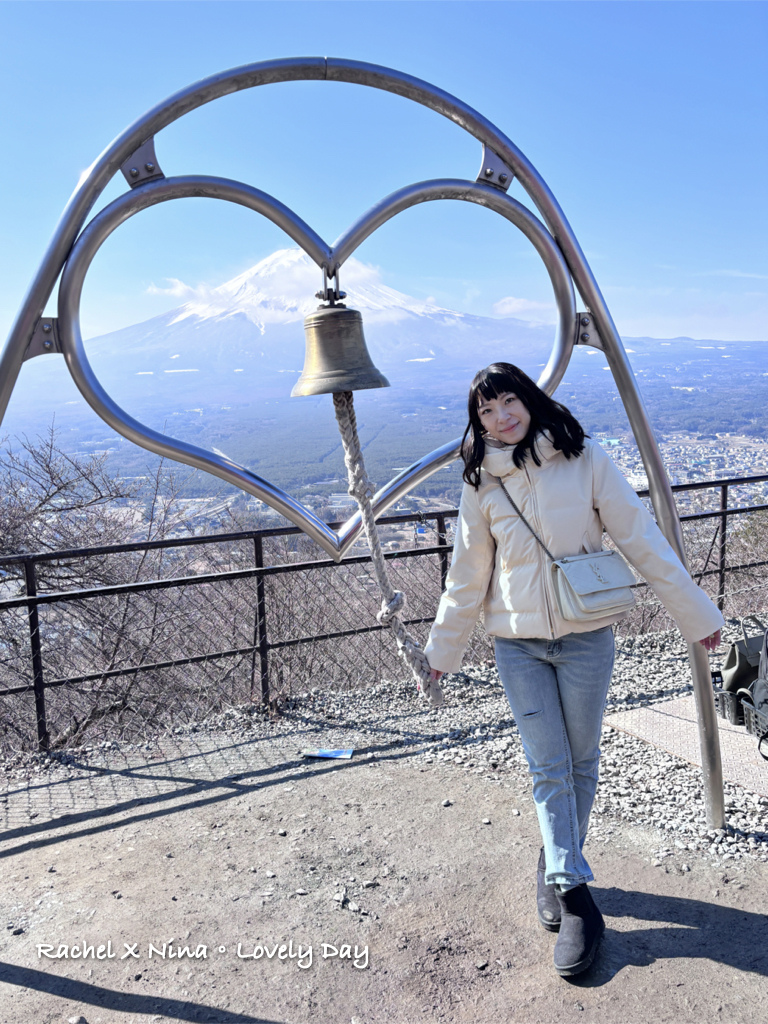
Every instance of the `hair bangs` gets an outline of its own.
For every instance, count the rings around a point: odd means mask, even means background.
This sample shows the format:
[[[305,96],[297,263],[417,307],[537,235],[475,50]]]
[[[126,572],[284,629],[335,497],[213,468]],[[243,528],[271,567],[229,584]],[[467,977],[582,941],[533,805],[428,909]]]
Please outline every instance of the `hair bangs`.
[[[468,423],[462,441],[461,453],[465,466],[463,480],[477,489],[481,480],[480,471],[485,452],[484,431],[479,411],[482,402],[496,399],[505,394],[514,394],[526,407],[532,419],[526,437],[515,446],[511,456],[514,466],[521,468],[529,456],[536,465],[541,465],[536,448],[536,438],[539,433],[548,432],[554,445],[568,459],[580,456],[584,448],[585,431],[568,409],[543,392],[525,372],[513,364],[497,361],[477,373],[471,383],[468,399]]]
[[[498,398],[501,394],[516,392],[519,387],[519,378],[500,367],[495,363],[478,373],[472,383],[471,389],[478,403],[481,397],[487,401]]]

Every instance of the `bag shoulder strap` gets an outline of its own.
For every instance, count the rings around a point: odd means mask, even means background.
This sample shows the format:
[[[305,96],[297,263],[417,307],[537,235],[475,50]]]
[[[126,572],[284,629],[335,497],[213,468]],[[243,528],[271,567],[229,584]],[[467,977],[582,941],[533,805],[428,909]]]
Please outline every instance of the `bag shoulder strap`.
[[[507,490],[501,478],[496,479],[514,510],[552,562],[557,561],[534,530],[516,504]]]
[[[753,613],[742,618],[740,622],[745,643],[748,643],[750,638],[747,633],[746,623],[750,621],[754,622],[760,629],[761,633],[765,633],[766,627],[762,621]]]

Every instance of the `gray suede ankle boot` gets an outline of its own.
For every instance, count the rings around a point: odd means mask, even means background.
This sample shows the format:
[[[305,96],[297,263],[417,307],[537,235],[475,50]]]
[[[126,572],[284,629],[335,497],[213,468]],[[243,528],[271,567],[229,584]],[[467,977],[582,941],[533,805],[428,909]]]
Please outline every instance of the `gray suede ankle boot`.
[[[560,976],[572,976],[585,971],[593,963],[605,926],[601,913],[593,901],[591,893],[585,882],[575,887],[564,891],[556,890],[556,896],[561,912],[561,921],[559,934],[554,951],[554,967]]]
[[[547,931],[558,931],[560,927],[561,913],[556,894],[555,884],[545,884],[545,857],[544,850],[542,846],[540,853],[537,870],[537,903],[538,917],[541,924]]]

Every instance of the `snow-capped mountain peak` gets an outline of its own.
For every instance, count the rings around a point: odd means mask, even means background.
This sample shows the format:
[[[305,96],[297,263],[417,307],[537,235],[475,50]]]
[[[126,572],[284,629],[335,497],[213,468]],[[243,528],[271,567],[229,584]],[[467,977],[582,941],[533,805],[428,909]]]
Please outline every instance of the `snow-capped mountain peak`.
[[[179,307],[171,323],[177,323],[190,317],[221,320],[238,313],[243,314],[255,325],[261,328],[270,323],[288,323],[300,321],[319,306],[315,293],[322,287],[322,272],[302,250],[291,248],[277,251],[233,279],[213,289],[201,290],[200,296]],[[352,257],[345,263],[340,273],[341,288],[347,293],[347,305],[366,314],[366,321],[394,321],[413,316],[459,316],[463,315],[416,299],[381,283],[379,270]]]

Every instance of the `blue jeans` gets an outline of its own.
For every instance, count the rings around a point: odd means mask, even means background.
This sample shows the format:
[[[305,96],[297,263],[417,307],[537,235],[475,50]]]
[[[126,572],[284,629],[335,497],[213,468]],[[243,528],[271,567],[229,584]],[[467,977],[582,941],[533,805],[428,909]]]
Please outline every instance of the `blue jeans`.
[[[603,712],[614,661],[614,640],[612,626],[590,632],[568,634],[555,640],[495,637],[495,648],[498,671],[515,719],[533,779],[533,794],[545,851],[546,882],[569,886],[595,880],[582,851],[598,779],[599,745]]]

